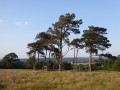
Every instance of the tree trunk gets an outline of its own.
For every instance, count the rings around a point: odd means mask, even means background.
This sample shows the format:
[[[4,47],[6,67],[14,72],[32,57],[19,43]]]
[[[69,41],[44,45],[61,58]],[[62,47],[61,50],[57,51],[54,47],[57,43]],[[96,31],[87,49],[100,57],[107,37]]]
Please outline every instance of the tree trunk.
[[[36,63],[36,52],[34,52],[34,57]]]
[[[49,53],[49,61],[50,59],[51,50]]]
[[[78,46],[77,48],[76,59],[76,71],[77,69],[77,62],[78,50]]]
[[[74,49],[74,53],[73,64],[73,68],[74,68],[75,56],[75,47]]]
[[[60,40],[60,56],[59,67],[59,71],[62,71],[62,37]]]
[[[39,51],[38,53],[38,64],[39,62]]]
[[[89,71],[91,72],[92,71],[91,66],[91,61],[92,53],[90,51],[89,60]]]
[[[47,50],[46,48],[45,60],[46,61],[47,54]]]
[[[49,65],[50,55],[51,51],[50,50],[49,55],[48,65],[47,67],[49,70]]]

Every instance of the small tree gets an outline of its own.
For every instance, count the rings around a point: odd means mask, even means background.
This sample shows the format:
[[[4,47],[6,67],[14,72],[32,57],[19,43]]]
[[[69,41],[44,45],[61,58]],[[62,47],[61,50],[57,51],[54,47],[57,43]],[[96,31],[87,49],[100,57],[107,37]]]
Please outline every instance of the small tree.
[[[89,26],[89,30],[85,30],[82,32],[84,32],[82,36],[82,38],[84,42],[84,46],[86,49],[86,53],[87,51],[90,55],[89,56],[89,70],[92,71],[91,68],[91,60],[92,54],[97,54],[99,49],[100,51],[102,46],[103,47],[105,48],[105,49],[110,47],[112,45],[109,43],[109,39],[108,41],[107,37],[104,36],[108,33],[106,33],[107,29],[99,27]]]
[[[19,60],[17,55],[14,53],[10,53],[6,55],[5,55],[2,60],[1,63],[4,69],[5,68],[24,68],[24,66],[22,62],[19,61],[21,60]]]

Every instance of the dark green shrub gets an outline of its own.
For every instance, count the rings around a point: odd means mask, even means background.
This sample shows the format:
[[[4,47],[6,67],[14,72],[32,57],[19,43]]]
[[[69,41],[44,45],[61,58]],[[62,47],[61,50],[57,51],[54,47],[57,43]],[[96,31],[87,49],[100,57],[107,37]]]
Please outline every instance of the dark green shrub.
[[[114,62],[110,60],[99,60],[94,64],[92,64],[92,70],[111,70],[112,66],[112,65]]]
[[[89,69],[88,65],[85,65],[82,64],[78,65],[78,70],[83,71],[88,71]]]
[[[33,69],[37,70],[35,69],[42,69],[43,67],[44,61],[42,61],[38,63],[36,61],[35,64],[34,62]]]
[[[112,66],[112,70],[116,71],[120,71],[120,60],[116,60],[114,64]]]
[[[72,69],[71,63],[69,63],[65,61],[61,63],[63,64],[62,65],[63,69],[69,70]]]
[[[100,63],[98,62],[94,64],[92,64],[92,70],[101,70],[101,68],[102,68]]]
[[[45,65],[46,65],[48,69],[53,69],[53,67],[54,63],[51,61],[46,61]]]

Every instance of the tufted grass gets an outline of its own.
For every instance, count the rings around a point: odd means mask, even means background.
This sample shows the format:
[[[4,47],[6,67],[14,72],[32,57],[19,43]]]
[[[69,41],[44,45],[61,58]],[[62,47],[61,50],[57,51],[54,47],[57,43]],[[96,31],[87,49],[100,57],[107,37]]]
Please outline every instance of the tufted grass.
[[[64,71],[60,72],[58,71],[51,71],[33,70],[9,69],[0,69],[0,90],[120,90],[120,72],[102,71],[92,72],[88,72],[70,71]]]

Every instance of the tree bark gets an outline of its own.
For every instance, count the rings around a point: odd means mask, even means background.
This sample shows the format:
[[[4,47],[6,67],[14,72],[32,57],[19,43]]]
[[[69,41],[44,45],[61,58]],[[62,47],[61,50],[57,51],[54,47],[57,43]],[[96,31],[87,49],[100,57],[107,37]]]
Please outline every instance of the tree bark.
[[[60,56],[59,67],[59,71],[62,71],[62,36],[61,34],[60,45]],[[62,31],[61,29],[61,33],[62,35]]]
[[[75,56],[75,47],[74,49],[74,53],[73,64],[73,68],[74,68]]]
[[[77,48],[76,59],[76,71],[77,69],[77,62],[78,50],[78,46]]]
[[[49,70],[49,65],[50,55],[51,51],[50,50],[49,55],[48,65],[47,67]]]
[[[49,53],[49,61],[50,59],[51,50]]]
[[[59,71],[62,71],[62,46],[60,46],[60,56],[59,67]]]
[[[36,63],[36,50],[34,53],[34,58]]]
[[[92,71],[91,66],[91,61],[92,53],[90,51],[89,60],[89,71],[91,72]]]
[[[47,50],[46,48],[45,60],[46,61],[47,54]]]
[[[39,62],[39,51],[38,53],[38,64]]]

